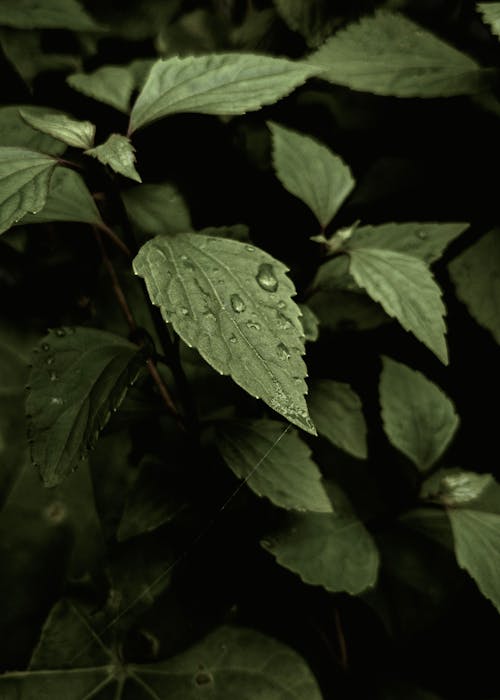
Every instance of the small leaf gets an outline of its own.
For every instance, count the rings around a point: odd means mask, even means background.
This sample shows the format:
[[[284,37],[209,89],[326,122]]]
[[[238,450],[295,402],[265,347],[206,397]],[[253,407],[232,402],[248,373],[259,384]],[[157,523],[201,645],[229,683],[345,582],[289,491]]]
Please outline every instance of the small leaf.
[[[57,168],[51,180],[48,196],[44,207],[36,214],[28,214],[21,219],[20,224],[33,224],[60,221],[67,221],[87,223],[97,225],[102,224],[101,216],[92,197],[80,175],[74,171],[67,168]]]
[[[298,62],[267,56],[235,53],[231,54],[215,54],[182,58],[174,57],[156,62],[153,66],[132,110],[129,129],[130,133],[170,114],[188,112],[225,115],[238,114],[260,109],[264,105],[272,104],[291,92],[317,72],[316,68]]]
[[[285,188],[300,199],[311,209],[323,229],[328,225],[352,190],[355,184],[350,170],[341,159],[325,146],[312,138],[269,121],[268,125],[272,133],[273,145],[273,162],[276,173]]]
[[[376,226],[367,226],[356,228],[346,244],[346,248],[350,250],[367,247],[371,248],[386,249],[420,258],[429,265],[440,258],[447,246],[467,229],[470,224],[462,223],[428,223],[411,222],[409,223],[389,223]]]
[[[0,107],[0,146],[18,147],[44,153],[55,156],[61,155],[66,149],[66,144],[55,139],[34,129],[25,122],[20,115],[21,109],[29,109],[32,114],[40,117],[48,112],[47,108],[35,106],[15,105],[10,105],[5,107]]]
[[[318,380],[312,385],[309,406],[310,412],[319,434],[327,438],[332,444],[361,459],[367,459],[366,425],[359,396],[354,392],[348,384],[329,380]]]
[[[336,84],[347,86],[351,89],[398,97],[443,97],[478,93],[485,89],[487,74],[475,61],[402,15],[381,10],[372,16],[367,16],[339,31],[308,58],[309,62],[323,69],[322,78]]]
[[[491,31],[498,37],[500,37],[500,2],[489,2],[487,3],[479,3],[477,6],[477,10],[481,13],[483,21],[490,26]]]
[[[103,331],[89,328],[61,328],[49,333],[35,350],[30,380],[30,390],[26,404],[31,441],[31,454],[33,463],[38,466],[46,486],[55,486],[71,473],[94,445],[101,431],[108,421],[112,412],[119,407],[124,398],[129,385],[133,382],[144,363],[144,359],[137,347],[119,337]]]
[[[360,520],[353,513],[337,514],[308,514],[288,515],[285,526],[262,541],[262,546],[272,554],[280,565],[298,574],[305,583],[322,586],[330,592],[346,592],[352,595],[357,595],[375,585],[379,567],[379,555],[373,539]]]
[[[127,137],[119,134],[112,134],[105,143],[91,149],[85,151],[85,154],[97,158],[102,164],[110,166],[114,171],[138,182],[142,181],[134,166],[135,162],[135,150],[131,142]]]
[[[364,288],[375,301],[379,302],[387,313],[398,320],[405,330],[412,332],[415,336],[431,349],[444,364],[448,364],[448,355],[445,337],[446,328],[444,322],[445,308],[441,298],[441,291],[425,263],[417,258],[389,250],[363,248],[350,251],[350,272],[359,286]]]
[[[0,151],[0,234],[7,230],[28,212],[35,213],[42,209],[45,204],[49,189],[51,175],[57,163],[55,159],[49,156],[22,148],[2,147]]]
[[[432,467],[445,451],[452,439],[459,425],[459,418],[455,411],[453,404],[440,388],[419,372],[389,358],[383,357],[383,369],[380,379],[380,398],[384,429],[391,443],[411,460],[420,470],[424,471]]]
[[[26,110],[20,110],[21,116],[28,125],[41,132],[61,141],[70,146],[87,149],[92,147],[95,134],[95,125],[88,121],[80,121],[61,113],[56,114],[49,112],[38,114]]]
[[[247,484],[257,495],[266,497],[277,506],[290,510],[320,512],[332,512],[331,504],[321,482],[321,474],[317,466],[311,459],[311,451],[294,430],[285,432],[283,424],[268,420],[230,421],[218,424],[216,444],[224,460],[238,478],[245,479]]]
[[[208,363],[221,373],[229,374],[235,382],[252,395],[261,399],[293,423],[315,435],[315,429],[309,418],[304,397],[306,393],[303,332],[300,320],[300,311],[291,298],[295,293],[294,285],[286,275],[286,266],[258,248],[236,241],[193,233],[171,236],[159,236],[147,242],[140,250],[133,263],[135,272],[145,279],[152,303],[160,307],[163,317],[189,346],[194,346]]]
[[[152,236],[187,232],[192,230],[191,220],[189,210],[183,197],[175,187],[168,183],[148,184],[130,188],[121,194],[129,217],[133,225],[140,231]]]
[[[451,262],[448,269],[459,299],[465,303],[470,313],[479,324],[491,332],[496,341],[500,344],[500,229],[493,229]]]
[[[111,106],[124,113],[128,113],[130,98],[134,89],[134,76],[126,67],[109,65],[101,67],[91,73],[74,73],[68,76],[66,80],[71,87],[87,96]]]
[[[76,0],[35,0],[2,0],[0,7],[0,24],[24,30],[37,29],[61,29],[77,31],[94,31],[103,29],[83,8],[80,2]]]

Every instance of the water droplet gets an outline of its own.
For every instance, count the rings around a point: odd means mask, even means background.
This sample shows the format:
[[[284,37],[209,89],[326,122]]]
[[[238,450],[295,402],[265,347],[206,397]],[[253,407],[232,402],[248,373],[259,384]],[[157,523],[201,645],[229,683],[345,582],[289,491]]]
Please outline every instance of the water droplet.
[[[283,329],[281,330],[286,330],[292,327],[292,322],[285,315],[278,311],[277,316],[277,322],[278,328]]]
[[[43,351],[49,351],[50,347],[49,344],[45,343],[43,343],[42,346],[41,345]]]
[[[230,302],[233,309],[236,313],[240,313],[244,311],[246,307],[245,303],[244,302],[239,295],[235,294],[233,294],[230,298]]]
[[[180,310],[181,315],[186,316],[190,313],[186,307],[180,307],[179,312]]]
[[[65,330],[61,328],[59,328],[55,330],[55,333],[57,337],[64,337],[66,334]]]
[[[237,342],[237,339],[235,335],[231,335],[229,338],[229,342],[234,344],[235,343]]]
[[[44,508],[44,515],[48,521],[56,525],[59,524],[65,520],[67,516],[67,510],[65,506],[62,502],[54,501]]]
[[[55,381],[58,379],[56,372],[52,371],[49,373],[49,377],[50,381],[54,382]]]
[[[277,353],[279,358],[283,360],[287,360],[291,358],[291,354],[287,346],[282,343],[279,343],[277,347]]]
[[[199,686],[203,685],[207,685],[213,683],[213,676],[209,672],[202,670],[201,670],[196,674],[195,679],[195,684]]]
[[[181,260],[183,263],[184,267],[185,267],[188,269],[194,269],[194,266],[190,259],[185,255],[181,255]]]
[[[54,357],[48,357],[46,361],[46,364],[50,366],[51,365],[53,365],[55,361]]]
[[[268,292],[275,292],[278,287],[278,281],[276,278],[272,265],[267,263],[262,263],[259,267],[256,279],[258,283],[261,288]]]
[[[50,399],[50,403],[53,405],[61,405],[65,402],[64,401],[61,397],[53,397]]]
[[[248,320],[246,326],[250,329],[256,330],[260,330],[260,324],[255,321],[251,320]]]
[[[286,307],[286,303],[282,300],[280,300],[277,305],[279,309],[284,309]]]
[[[425,240],[428,238],[428,234],[424,231],[421,230],[416,233],[417,237],[421,240]]]
[[[248,252],[254,252],[254,247],[250,245],[246,245],[245,247]]]

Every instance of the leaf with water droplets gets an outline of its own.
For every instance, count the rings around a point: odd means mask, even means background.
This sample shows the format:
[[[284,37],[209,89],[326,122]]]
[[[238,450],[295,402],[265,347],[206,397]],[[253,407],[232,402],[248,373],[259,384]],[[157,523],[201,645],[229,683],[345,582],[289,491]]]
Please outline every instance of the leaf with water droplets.
[[[305,381],[306,367],[302,357],[304,353],[304,335],[300,320],[300,310],[291,298],[295,293],[294,285],[286,274],[286,266],[263,251],[238,241],[192,233],[169,237],[159,236],[143,245],[133,264],[135,272],[145,279],[152,302],[159,307],[166,322],[172,323],[174,329],[189,346],[194,346],[211,366],[221,373],[230,375],[243,389],[262,400],[293,423],[313,434],[315,429],[309,417],[304,395],[308,391]]]
[[[138,182],[142,182],[141,178],[135,168],[135,150],[129,139],[125,136],[118,134],[111,134],[105,143],[91,149],[86,150],[85,154],[96,158],[102,163],[109,166],[116,172]]]
[[[332,512],[332,507],[321,481],[321,474],[317,466],[311,459],[311,451],[294,430],[285,432],[285,426],[279,422],[267,420],[222,422],[216,425],[217,433],[216,444],[226,463],[239,478],[246,479],[246,483],[257,495],[266,497],[278,506],[290,510],[320,512]]]
[[[490,231],[450,263],[449,270],[451,278],[455,286],[458,298],[465,303],[470,313],[480,325],[489,330],[497,342],[500,343],[500,229],[496,228]]]
[[[130,98],[134,89],[134,78],[131,72],[126,68],[122,66],[109,65],[103,66],[91,73],[74,73],[68,76],[66,80],[71,87],[87,96],[111,106],[124,113],[128,113]]]
[[[47,155],[21,148],[2,147],[0,151],[0,234],[7,230],[29,212],[34,213],[42,209],[45,204],[49,190],[51,175],[57,163],[55,159]]]
[[[143,353],[136,346],[113,334],[90,328],[60,328],[50,332],[40,343],[33,355],[33,364],[29,381],[30,388],[26,403],[26,411],[31,439],[31,455],[33,463],[37,465],[46,486],[55,486],[71,473],[86,456],[88,452],[95,444],[100,432],[110,418],[110,413],[119,407],[131,382],[137,375],[144,363]]]
[[[92,147],[95,133],[95,125],[88,121],[77,120],[63,113],[46,112],[41,114],[25,109],[19,111],[21,116],[28,125],[41,132],[61,141],[66,144],[73,147],[87,149]]]
[[[182,653],[156,663],[125,665],[114,650],[113,638],[101,631],[109,620],[102,614],[84,610],[82,605],[69,600],[63,600],[54,605],[44,625],[40,639],[26,671],[0,674],[0,694],[3,700],[38,700],[42,698],[68,700],[99,698],[103,700],[136,700],[176,698],[190,700],[208,695],[217,700],[233,700],[237,697],[249,700],[321,700],[322,696],[311,670],[299,654],[284,644],[254,630],[233,626],[220,626]]]
[[[389,358],[383,357],[383,369],[380,379],[380,398],[384,429],[391,443],[408,457],[422,471],[429,469],[440,457],[446,449],[456,432],[459,422],[453,404],[440,388],[419,372]]]

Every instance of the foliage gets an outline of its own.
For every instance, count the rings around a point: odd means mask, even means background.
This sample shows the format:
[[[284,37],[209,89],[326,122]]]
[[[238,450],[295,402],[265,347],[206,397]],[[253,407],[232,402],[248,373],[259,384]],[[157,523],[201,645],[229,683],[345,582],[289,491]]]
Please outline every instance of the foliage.
[[[311,700],[330,697],[490,699],[498,694],[495,650],[484,640],[500,633],[500,493],[495,403],[499,386],[500,254],[496,183],[489,174],[500,158],[497,135],[500,3],[459,2],[286,0],[222,1],[3,0],[0,7],[0,42],[5,86],[0,114],[0,533],[2,613],[0,617],[0,698],[15,699],[145,698]]]

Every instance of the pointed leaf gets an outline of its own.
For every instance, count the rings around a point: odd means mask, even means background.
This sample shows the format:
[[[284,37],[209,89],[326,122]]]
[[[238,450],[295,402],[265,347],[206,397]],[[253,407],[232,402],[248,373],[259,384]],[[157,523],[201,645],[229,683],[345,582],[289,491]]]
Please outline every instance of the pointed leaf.
[[[34,129],[25,122],[19,113],[23,109],[29,109],[31,113],[39,117],[49,111],[46,107],[18,105],[10,105],[5,107],[0,107],[0,146],[18,147],[44,153],[55,156],[61,155],[66,149],[66,145],[48,135],[42,133]]]
[[[37,29],[62,29],[78,31],[94,31],[102,29],[83,8],[80,2],[76,0],[36,0],[2,0],[0,7],[0,24],[24,30]]]
[[[356,595],[374,586],[377,579],[379,564],[379,555],[374,541],[360,520],[352,514],[309,514],[289,516],[286,526],[262,541],[262,546],[272,554],[280,565],[298,574],[305,583],[322,586],[330,592],[346,592],[352,595]]]
[[[383,357],[383,369],[380,379],[380,398],[384,429],[391,443],[413,461],[418,468],[424,471],[432,467],[445,451],[458,428],[459,418],[455,411],[453,404],[440,388],[419,372],[389,358]]]
[[[275,410],[293,423],[314,434],[315,430],[308,415],[304,395],[308,389],[305,382],[306,367],[302,359],[304,342],[299,309],[291,298],[295,293],[294,285],[286,275],[286,266],[260,249],[233,240],[188,233],[170,237],[159,236],[143,245],[133,264],[135,272],[145,279],[151,301],[160,308],[165,321],[172,323],[174,329],[188,345],[195,347],[209,364],[221,373],[229,374],[238,384],[253,396],[259,397]]]
[[[21,116],[28,125],[41,132],[61,141],[70,146],[87,149],[92,147],[95,134],[95,125],[88,121],[83,121],[77,120],[65,114],[56,114],[48,112],[41,114],[37,114],[25,109],[20,111]]]
[[[485,88],[487,73],[472,59],[402,15],[379,10],[375,15],[364,17],[358,22],[348,26],[331,37],[308,60],[313,64],[324,69],[321,77],[331,82],[357,90],[400,97],[444,97],[482,92]]]
[[[51,180],[48,196],[44,207],[36,214],[28,214],[21,219],[20,224],[28,224],[45,223],[54,221],[67,221],[87,223],[97,225],[102,224],[101,216],[92,197],[80,175],[74,171],[67,168],[57,168]]]
[[[276,173],[285,188],[300,199],[311,209],[323,228],[328,225],[352,190],[355,184],[350,170],[344,162],[327,147],[312,138],[269,121],[268,125],[272,133],[273,149],[273,162]]]
[[[357,227],[346,243],[346,249],[352,250],[364,247],[390,250],[420,258],[429,265],[440,258],[447,246],[467,229],[470,224],[462,223],[427,223],[411,222],[409,223],[389,223],[376,226]]]
[[[129,131],[132,132],[152,122],[174,113],[189,112],[208,114],[240,114],[259,109],[264,105],[272,104],[291,92],[317,72],[316,68],[297,62],[269,56],[233,53],[180,58],[173,57],[154,64],[132,110]]]
[[[321,482],[321,474],[317,466],[312,460],[309,448],[299,437],[296,431],[285,431],[282,423],[268,420],[230,421],[218,424],[216,442],[218,449],[226,463],[239,478],[246,480],[246,484],[258,495],[266,497],[278,506],[290,510],[320,512],[332,512],[331,504]]]
[[[71,473],[94,445],[100,432],[109,420],[111,412],[117,409],[123,400],[129,385],[133,382],[144,363],[144,359],[137,347],[117,336],[91,328],[66,328],[50,332],[40,343],[35,351],[30,379],[30,390],[26,403],[26,409],[31,442],[31,454],[33,463],[39,467],[45,486],[55,486]]]
[[[0,234],[7,230],[28,212],[35,213],[42,209],[45,204],[49,189],[51,175],[58,162],[52,157],[26,149],[18,148],[2,147],[0,151]]]
[[[379,302],[387,313],[398,320],[405,330],[412,332],[415,336],[431,349],[444,364],[448,364],[448,355],[445,337],[446,328],[444,322],[445,308],[441,298],[441,291],[425,263],[419,259],[389,250],[363,248],[350,251],[350,272],[359,286],[364,288],[375,301]]]
[[[498,37],[500,37],[500,2],[489,2],[487,3],[479,3],[477,6],[477,10],[481,13],[483,21],[490,26],[492,32]]]
[[[105,143],[91,149],[85,151],[86,155],[97,158],[100,162],[111,167],[116,172],[138,182],[142,181],[134,166],[135,162],[135,149],[129,139],[125,136],[118,134],[112,134]]]
[[[448,269],[452,280],[455,286],[457,295],[466,305],[470,313],[479,324],[491,332],[496,341],[500,344],[500,229],[493,229],[451,262]]]
[[[320,380],[313,383],[309,403],[310,412],[319,434],[324,436],[333,444],[356,457],[363,459],[367,459],[366,425],[359,396],[354,392],[348,384],[329,380]]]
[[[71,87],[87,96],[111,106],[124,113],[128,113],[130,98],[134,89],[134,78],[131,72],[125,67],[109,65],[99,68],[93,72],[88,74],[82,73],[74,73],[68,76],[66,80]]]
[[[121,194],[130,220],[137,229],[151,236],[180,233],[191,231],[192,227],[189,210],[184,199],[176,187],[168,183],[162,183],[130,188]]]

